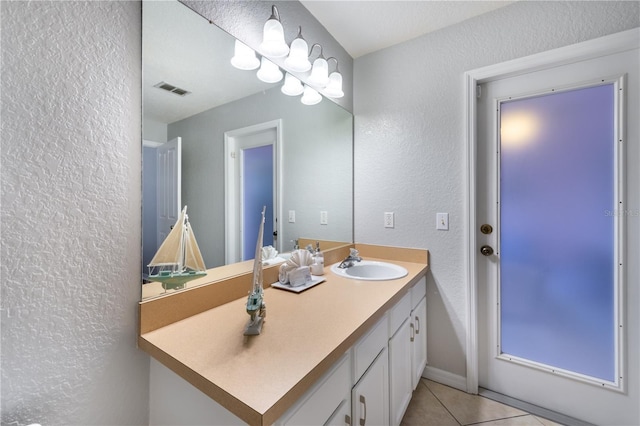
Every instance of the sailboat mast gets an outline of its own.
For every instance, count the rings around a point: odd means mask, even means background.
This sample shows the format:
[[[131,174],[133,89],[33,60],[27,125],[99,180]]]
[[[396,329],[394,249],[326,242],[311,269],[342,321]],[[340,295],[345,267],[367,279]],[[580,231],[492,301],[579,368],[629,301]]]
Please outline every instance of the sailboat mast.
[[[263,206],[262,214],[261,219],[261,223],[259,229],[258,237],[256,243],[256,247],[254,261],[254,281],[253,292],[263,292],[262,262],[262,255],[263,237],[265,218],[266,206]]]

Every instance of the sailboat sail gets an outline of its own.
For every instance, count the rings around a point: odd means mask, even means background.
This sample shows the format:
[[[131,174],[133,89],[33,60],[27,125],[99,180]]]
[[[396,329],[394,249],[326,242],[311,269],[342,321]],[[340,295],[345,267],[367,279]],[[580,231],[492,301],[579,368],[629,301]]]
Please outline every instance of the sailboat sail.
[[[163,242],[149,264],[150,267],[153,266],[178,265],[180,258],[181,247],[183,239],[182,236],[183,231],[181,223],[184,223],[184,217],[185,211],[183,210],[180,214],[178,219],[172,229]]]
[[[186,225],[187,227],[186,234],[185,253],[185,262],[184,266],[192,269],[201,271],[205,270],[205,265],[198,245],[194,234],[189,222],[187,221]]]
[[[165,290],[171,288],[175,289],[184,288],[184,284],[189,281],[206,275],[206,270],[204,262],[186,213],[187,207],[186,205],[181,212],[173,228],[161,245],[149,265],[149,280],[162,282]]]

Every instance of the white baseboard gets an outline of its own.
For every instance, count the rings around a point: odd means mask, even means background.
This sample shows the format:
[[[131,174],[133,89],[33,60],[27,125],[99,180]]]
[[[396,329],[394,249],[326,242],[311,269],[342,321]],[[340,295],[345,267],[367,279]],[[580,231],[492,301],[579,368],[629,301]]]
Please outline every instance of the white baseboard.
[[[445,385],[449,386],[467,393],[467,381],[465,376],[458,375],[427,365],[422,375],[422,377],[439,383]]]

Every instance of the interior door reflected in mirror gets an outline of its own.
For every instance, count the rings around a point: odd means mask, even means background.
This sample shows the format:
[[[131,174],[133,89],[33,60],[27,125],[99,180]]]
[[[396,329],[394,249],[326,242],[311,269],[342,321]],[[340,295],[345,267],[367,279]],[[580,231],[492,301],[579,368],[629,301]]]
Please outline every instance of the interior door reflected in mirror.
[[[313,106],[302,105],[299,97],[286,96],[280,89],[284,81],[268,84],[258,79],[255,70],[239,70],[231,65],[235,44],[234,38],[178,1],[143,1],[143,274],[162,240],[158,211],[163,209],[176,215],[184,205],[188,206],[189,218],[207,268],[214,268],[245,259],[243,255],[229,255],[230,246],[241,252],[241,247],[252,245],[241,240],[242,230],[234,228],[247,214],[249,224],[252,212],[242,210],[248,201],[229,206],[228,174],[239,154],[231,145],[230,135],[237,130],[279,122],[279,137],[272,153],[273,181],[272,235],[277,234],[272,244],[278,252],[292,251],[295,239],[304,238],[349,243],[353,241],[352,180],[352,151],[353,116],[328,98]],[[181,142],[180,159],[169,174],[158,147],[178,137]],[[158,187],[174,192],[172,197],[160,195]],[[180,184],[166,185],[170,176]],[[143,291],[143,297],[157,293]],[[260,217],[261,207],[253,216]]]

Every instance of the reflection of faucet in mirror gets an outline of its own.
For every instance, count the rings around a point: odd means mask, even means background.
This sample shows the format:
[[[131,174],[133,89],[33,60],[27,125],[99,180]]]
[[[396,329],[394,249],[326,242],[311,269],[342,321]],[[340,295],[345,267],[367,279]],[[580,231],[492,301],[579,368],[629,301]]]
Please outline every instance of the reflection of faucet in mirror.
[[[229,60],[234,54],[235,39],[178,1],[144,1],[143,9],[143,139],[161,144],[176,138],[181,140],[181,160],[178,168],[182,190],[177,189],[176,214],[180,204],[189,204],[190,221],[198,231],[198,241],[206,265],[210,268],[224,265],[229,262],[249,260],[253,255],[228,256],[227,245],[255,247],[251,242],[242,243],[232,234],[233,221],[243,215],[236,209],[230,217],[225,175],[234,160],[238,174],[243,168],[244,150],[230,150],[225,154],[231,132],[264,123],[280,122],[281,142],[272,155],[274,198],[270,230],[265,229],[265,244],[272,244],[280,253],[292,250],[290,242],[299,236],[311,239],[352,242],[352,185],[343,185],[352,180],[352,145],[353,119],[351,114],[333,102],[327,101],[311,107],[302,105],[298,99],[282,95],[279,85],[268,85],[257,79],[253,71],[240,71],[232,66]],[[145,146],[143,154],[143,261],[145,266],[157,249],[163,230],[157,230],[158,215],[156,187],[158,148]],[[155,87],[160,81],[189,92],[183,96]],[[309,178],[309,170],[317,169],[317,164],[322,164],[321,179]],[[330,222],[321,224],[320,211],[329,211]],[[265,142],[254,141],[257,147]],[[266,239],[277,234],[272,242]]]

